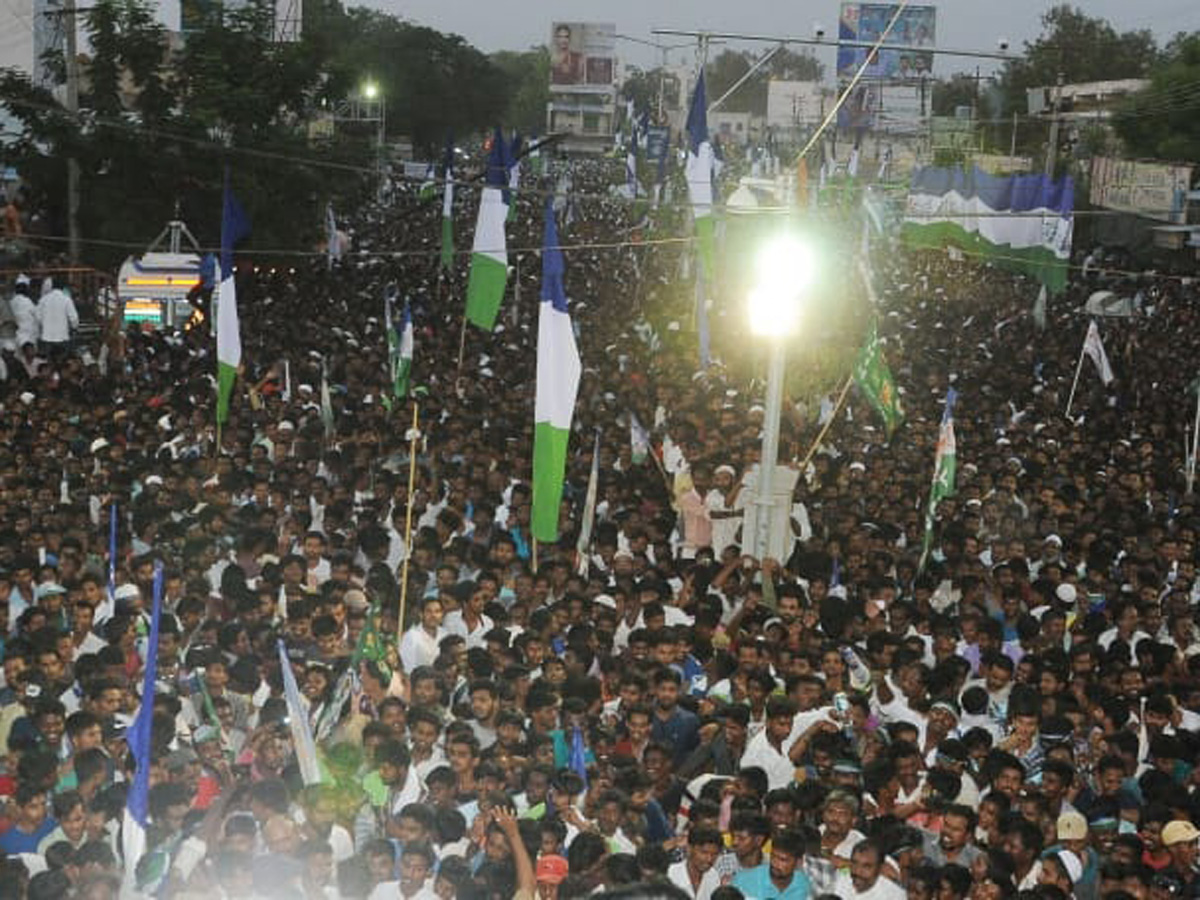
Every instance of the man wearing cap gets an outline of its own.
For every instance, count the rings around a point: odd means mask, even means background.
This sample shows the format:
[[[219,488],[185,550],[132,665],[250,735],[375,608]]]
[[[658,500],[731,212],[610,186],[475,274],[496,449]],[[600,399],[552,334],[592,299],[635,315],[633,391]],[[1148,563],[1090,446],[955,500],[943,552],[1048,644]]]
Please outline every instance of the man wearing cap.
[[[31,287],[29,277],[20,274],[16,281],[14,295],[10,302],[12,314],[16,322],[15,344],[18,351],[27,345],[36,346],[40,336],[37,306],[31,298]]]
[[[567,877],[569,870],[567,859],[558,854],[547,854],[539,857],[536,864],[535,873],[538,891],[538,895],[541,900],[553,900],[558,897],[559,886]]]
[[[742,484],[736,480],[737,474],[732,465],[723,464],[716,467],[713,476],[713,486],[705,496],[705,504],[711,524],[711,545],[718,557],[727,547],[737,544],[737,533],[741,523],[742,511],[738,502]]]
[[[1197,872],[1198,847],[1197,842],[1200,837],[1200,831],[1190,821],[1174,820],[1164,826],[1161,833],[1161,840],[1171,857],[1171,865],[1162,873],[1174,877],[1182,886],[1181,897],[1200,897],[1200,877]]]
[[[1089,827],[1087,821],[1081,813],[1074,811],[1060,814],[1056,824],[1057,846],[1050,849],[1069,851],[1080,864],[1080,873],[1072,882],[1077,892],[1086,896],[1093,896],[1098,874],[1099,860],[1095,850],[1089,846]],[[1047,869],[1043,864],[1043,876]]]

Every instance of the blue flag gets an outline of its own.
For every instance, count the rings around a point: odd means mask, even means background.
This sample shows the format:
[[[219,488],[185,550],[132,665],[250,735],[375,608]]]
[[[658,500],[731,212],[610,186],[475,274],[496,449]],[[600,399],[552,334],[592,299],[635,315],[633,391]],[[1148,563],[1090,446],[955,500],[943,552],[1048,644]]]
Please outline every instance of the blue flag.
[[[136,763],[136,771],[128,791],[123,819],[122,837],[125,877],[128,884],[133,884],[137,862],[147,850],[146,832],[148,825],[148,801],[150,769],[152,753],[151,731],[156,684],[159,631],[163,590],[163,570],[161,562],[156,562],[153,585],[153,601],[142,684],[141,701],[137,714],[127,736],[128,747]]]

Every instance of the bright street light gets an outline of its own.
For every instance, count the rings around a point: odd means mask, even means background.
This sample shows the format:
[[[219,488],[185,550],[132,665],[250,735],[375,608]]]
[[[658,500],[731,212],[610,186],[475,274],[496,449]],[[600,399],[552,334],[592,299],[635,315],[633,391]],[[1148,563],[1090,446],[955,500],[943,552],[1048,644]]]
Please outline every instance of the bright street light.
[[[377,98],[379,94],[379,88],[376,82],[368,81],[362,85],[362,94],[365,99],[369,100],[373,100]]]
[[[763,249],[757,260],[757,284],[748,297],[749,324],[754,335],[769,339],[769,365],[762,448],[755,503],[758,508],[753,536],[747,536],[754,556],[761,560],[772,553],[780,553],[780,539],[772,533],[782,527],[776,523],[775,470],[777,466],[785,363],[785,339],[793,334],[799,325],[804,294],[814,278],[815,257],[809,245],[791,235],[784,235],[774,240]]]
[[[783,337],[793,334],[799,324],[803,294],[813,279],[814,259],[810,246],[793,237],[788,236],[777,239],[763,249],[758,258],[758,282],[749,295],[748,308],[751,331],[756,335],[764,337]]]

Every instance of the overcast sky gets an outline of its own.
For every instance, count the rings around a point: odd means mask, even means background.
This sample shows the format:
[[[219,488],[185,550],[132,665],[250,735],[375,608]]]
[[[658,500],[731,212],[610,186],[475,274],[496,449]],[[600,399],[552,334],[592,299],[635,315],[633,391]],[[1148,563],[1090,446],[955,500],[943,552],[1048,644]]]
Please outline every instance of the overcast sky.
[[[676,39],[652,38],[650,30],[657,27],[810,37],[816,21],[824,25],[829,35],[835,35],[839,0],[663,0],[425,0],[372,0],[366,3],[418,23],[459,34],[484,51],[527,48],[547,41],[551,20],[614,22],[618,33],[674,44]],[[938,42],[941,47],[993,49],[1001,37],[1009,39],[1015,49],[1039,34],[1041,13],[1054,4],[1048,0],[953,0],[938,4]],[[1162,40],[1181,30],[1200,30],[1200,0],[1078,0],[1088,14],[1109,18],[1119,30],[1150,27]],[[619,42],[618,53],[625,62],[646,65],[656,61],[655,51],[627,42]],[[975,67],[974,61],[941,57],[935,69],[940,75]],[[832,68],[832,50],[820,50],[827,72]],[[678,52],[673,61],[683,62]]]

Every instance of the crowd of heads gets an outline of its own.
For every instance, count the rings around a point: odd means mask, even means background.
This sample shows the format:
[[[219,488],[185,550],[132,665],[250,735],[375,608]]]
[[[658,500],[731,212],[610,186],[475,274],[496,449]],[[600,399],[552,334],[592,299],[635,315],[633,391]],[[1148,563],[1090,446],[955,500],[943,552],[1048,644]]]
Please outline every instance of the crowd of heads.
[[[3,650],[0,896],[106,898],[120,895],[350,898],[677,897],[1001,898],[1157,900],[1200,893],[1196,869],[1200,712],[1196,515],[1183,448],[1195,414],[1196,292],[1185,281],[1145,278],[1138,315],[1102,324],[1116,379],[1104,386],[1084,358],[1070,420],[1064,414],[1088,320],[1076,311],[1103,276],[1078,272],[1037,328],[1034,281],[982,263],[874,244],[874,306],[856,279],[822,287],[841,310],[822,338],[854,349],[873,318],[901,394],[906,422],[890,435],[856,390],[844,401],[794,353],[782,421],[781,462],[798,470],[782,558],[759,558],[742,546],[761,461],[763,355],[741,324],[737,299],[713,292],[711,367],[700,368],[679,244],[656,244],[608,187],[622,175],[602,162],[573,164],[566,279],[583,365],[556,543],[535,542],[529,529],[542,194],[554,177],[518,193],[509,238],[512,283],[495,333],[460,332],[466,263],[439,270],[436,206],[402,183],[343,223],[354,247],[341,261],[279,266],[242,256],[238,285],[244,360],[228,423],[215,428],[215,347],[206,326],[175,333],[108,326],[8,370],[0,419],[0,580]],[[131,727],[140,708],[152,715],[146,852],[124,859]],[[392,398],[382,300],[390,284],[410,303],[416,332],[411,397]],[[958,391],[956,492],[926,509],[943,401]],[[579,545],[596,433],[600,474],[591,540]],[[455,211],[460,245],[470,235],[478,193],[461,189]],[[153,696],[141,695],[156,596],[160,597]],[[314,735],[316,775],[306,764],[304,732]],[[329,384],[332,428],[322,416],[323,379]],[[289,707],[286,671],[301,696]],[[647,431],[649,454],[630,435]]]

